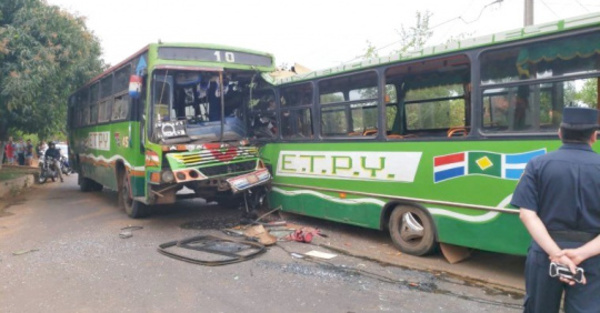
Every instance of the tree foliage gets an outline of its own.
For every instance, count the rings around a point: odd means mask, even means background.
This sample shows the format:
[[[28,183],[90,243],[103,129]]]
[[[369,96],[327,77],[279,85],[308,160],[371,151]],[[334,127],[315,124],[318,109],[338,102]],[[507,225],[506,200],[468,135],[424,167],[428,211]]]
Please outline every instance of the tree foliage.
[[[103,62],[100,58],[101,52],[99,41],[86,27],[84,19],[70,14],[56,6],[51,6],[40,0],[0,0],[0,140],[5,140],[11,132],[19,131],[36,134],[41,138],[46,138],[58,132],[63,132],[66,124],[66,112],[68,95],[92,77],[100,73],[104,66]]]
[[[430,28],[429,23],[432,13],[428,11],[423,12],[417,11],[415,15],[416,19],[416,22],[414,26],[406,27],[403,25],[398,33],[400,37],[399,45],[400,47],[394,53],[402,54],[408,51],[422,49],[426,45],[433,34],[433,32]]]

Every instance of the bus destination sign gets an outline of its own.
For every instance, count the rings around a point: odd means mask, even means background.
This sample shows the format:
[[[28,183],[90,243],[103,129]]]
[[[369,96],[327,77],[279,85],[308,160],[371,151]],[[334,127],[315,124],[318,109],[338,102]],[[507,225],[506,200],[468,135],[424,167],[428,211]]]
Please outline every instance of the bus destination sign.
[[[177,60],[200,61],[226,63],[233,63],[268,67],[272,66],[272,58],[268,56],[236,51],[232,51],[200,48],[182,47],[160,47],[158,50],[158,55],[159,59]]]

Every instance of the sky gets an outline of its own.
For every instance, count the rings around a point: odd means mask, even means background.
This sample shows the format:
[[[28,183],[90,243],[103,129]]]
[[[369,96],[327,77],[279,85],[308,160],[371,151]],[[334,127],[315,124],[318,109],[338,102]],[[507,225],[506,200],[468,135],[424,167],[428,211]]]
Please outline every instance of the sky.
[[[157,42],[187,42],[219,44],[273,53],[277,65],[289,66],[298,63],[312,70],[327,68],[354,61],[365,53],[369,41],[377,49],[380,57],[400,48],[400,29],[415,26],[417,12],[431,11],[430,27],[434,34],[427,45],[435,45],[462,34],[474,37],[523,27],[524,0],[371,0],[366,2],[347,0],[236,0],[218,1],[194,0],[45,0],[49,4],[58,6],[74,15],[85,17],[87,26],[101,42],[105,62],[111,65],[118,63],[150,43]],[[600,0],[534,0],[534,23],[543,23],[600,11]]]

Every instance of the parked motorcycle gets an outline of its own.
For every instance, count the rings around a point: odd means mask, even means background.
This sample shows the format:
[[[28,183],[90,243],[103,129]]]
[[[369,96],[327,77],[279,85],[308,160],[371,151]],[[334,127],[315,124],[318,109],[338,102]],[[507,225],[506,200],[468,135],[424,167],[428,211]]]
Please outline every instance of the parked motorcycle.
[[[44,157],[39,160],[39,164],[40,172],[38,178],[38,183],[42,184],[46,182],[47,180],[48,179],[52,179],[50,180],[54,181],[59,177],[59,173],[58,170],[55,165],[54,158],[50,157]]]

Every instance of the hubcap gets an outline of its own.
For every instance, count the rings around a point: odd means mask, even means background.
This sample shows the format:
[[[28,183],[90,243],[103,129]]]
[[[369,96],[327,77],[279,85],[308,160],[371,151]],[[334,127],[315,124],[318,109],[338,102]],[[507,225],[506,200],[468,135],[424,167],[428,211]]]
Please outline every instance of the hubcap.
[[[424,228],[417,220],[412,213],[408,212],[403,215],[402,220],[400,232],[400,237],[405,241],[411,241],[418,240],[424,237],[424,232],[425,232]]]

